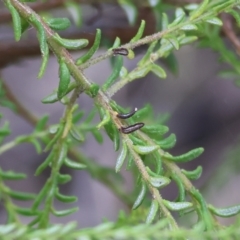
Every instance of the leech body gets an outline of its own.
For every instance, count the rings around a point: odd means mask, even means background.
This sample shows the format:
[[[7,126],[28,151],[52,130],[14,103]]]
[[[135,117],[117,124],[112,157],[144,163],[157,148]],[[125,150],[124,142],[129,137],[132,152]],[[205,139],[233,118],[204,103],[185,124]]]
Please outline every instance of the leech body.
[[[124,114],[122,114],[118,113],[117,116],[117,117],[121,119],[125,119],[129,118],[135,114],[138,109],[136,107],[134,110],[128,113]]]
[[[121,132],[125,134],[128,134],[140,129],[141,128],[144,126],[144,123],[136,123],[136,124],[126,127],[121,127]]]
[[[114,48],[116,49],[112,49],[112,50],[115,56],[116,55],[121,55],[126,56],[130,53],[129,52],[126,48]]]

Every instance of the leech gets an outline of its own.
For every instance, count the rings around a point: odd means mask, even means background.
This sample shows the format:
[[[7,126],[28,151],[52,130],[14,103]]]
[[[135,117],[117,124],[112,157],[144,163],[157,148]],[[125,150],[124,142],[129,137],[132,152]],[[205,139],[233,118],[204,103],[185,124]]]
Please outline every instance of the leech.
[[[136,123],[136,124],[126,127],[121,127],[121,132],[125,134],[128,134],[136,131],[137,130],[138,130],[144,126],[144,123]]]
[[[129,52],[126,48],[114,48],[116,49],[112,49],[114,55],[120,55],[127,56]]]
[[[135,114],[138,109],[136,107],[134,110],[128,113],[124,114],[119,113],[118,112],[117,117],[121,119],[125,119],[129,118]]]

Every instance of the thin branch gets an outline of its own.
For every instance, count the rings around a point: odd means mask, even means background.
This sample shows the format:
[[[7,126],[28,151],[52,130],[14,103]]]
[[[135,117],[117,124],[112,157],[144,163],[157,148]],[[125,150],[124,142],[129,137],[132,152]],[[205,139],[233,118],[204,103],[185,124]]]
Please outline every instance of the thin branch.
[[[224,33],[227,37],[232,43],[236,49],[237,52],[240,56],[240,41],[234,30],[233,25],[233,19],[231,15],[226,13],[222,13],[221,16],[221,20],[222,18],[223,24],[222,29]]]

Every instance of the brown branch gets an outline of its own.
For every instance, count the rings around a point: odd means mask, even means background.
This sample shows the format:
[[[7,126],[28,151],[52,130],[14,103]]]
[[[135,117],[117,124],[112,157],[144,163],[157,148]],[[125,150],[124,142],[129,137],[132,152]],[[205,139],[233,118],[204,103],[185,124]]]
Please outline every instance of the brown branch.
[[[240,56],[240,41],[234,30],[233,24],[234,20],[232,16],[231,15],[226,13],[222,13],[221,16],[221,20],[222,18],[223,24],[222,29],[224,33],[227,37],[232,43],[236,49],[236,51]]]

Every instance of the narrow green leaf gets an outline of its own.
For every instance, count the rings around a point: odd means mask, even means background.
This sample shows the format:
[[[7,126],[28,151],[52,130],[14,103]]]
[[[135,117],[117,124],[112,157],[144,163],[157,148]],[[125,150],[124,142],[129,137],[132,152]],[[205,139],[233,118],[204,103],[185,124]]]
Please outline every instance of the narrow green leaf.
[[[115,169],[116,172],[119,172],[122,166],[127,155],[128,149],[126,143],[123,143],[122,149],[117,159]]]
[[[69,203],[76,202],[78,198],[74,196],[70,196],[64,195],[60,193],[58,187],[55,191],[55,195],[58,200],[65,203]]]
[[[121,78],[125,78],[128,74],[128,70],[123,66],[122,67],[119,74]]]
[[[163,157],[168,160],[170,160],[176,162],[187,162],[192,160],[196,158],[202,154],[204,150],[203,148],[197,148],[195,149],[194,149],[186,153],[179,156],[173,156],[168,153],[164,153]]]
[[[185,25],[179,29],[187,31],[192,30],[197,30],[198,29],[196,25],[192,24],[189,24]]]
[[[141,39],[142,36],[144,31],[145,27],[146,24],[144,20],[141,20],[141,23],[137,33],[130,41],[132,43],[138,41],[140,39]]]
[[[16,207],[15,209],[17,213],[18,213],[24,216],[35,216],[39,214],[39,212],[37,211],[33,211],[33,210],[28,208]]]
[[[98,49],[100,44],[101,36],[101,31],[102,30],[98,29],[96,30],[96,34],[94,42],[92,46],[87,53],[80,57],[76,60],[76,65],[78,66],[84,63],[91,58]]]
[[[20,191],[9,190],[8,194],[13,198],[18,200],[29,201],[27,200],[32,200],[36,198],[36,195],[34,194],[28,193],[18,192]]]
[[[178,39],[174,36],[166,36],[166,38],[173,46],[176,50],[179,50],[179,44]]]
[[[81,49],[87,46],[89,42],[87,39],[66,39],[62,38],[58,35],[57,34],[54,38],[58,43],[67,49],[76,50]]]
[[[75,125],[72,125],[71,130],[70,128],[70,133],[73,138],[77,141],[79,142],[83,142],[84,141],[84,137],[82,133],[77,129]]]
[[[169,178],[161,176],[157,177],[150,177],[149,181],[150,183],[153,187],[158,188],[163,187],[168,185],[171,181]]]
[[[54,30],[64,30],[68,28],[71,24],[70,20],[67,18],[50,18],[52,19],[47,19],[46,22],[49,26],[51,28]]]
[[[67,167],[77,170],[81,170],[86,168],[87,166],[84,164],[68,159],[70,158],[65,158],[64,163]]]
[[[187,36],[189,37],[185,37],[179,41],[180,45],[185,45],[193,42],[197,40],[199,38],[196,36]]]
[[[166,76],[166,73],[163,68],[158,65],[154,64],[152,64],[151,67],[151,71],[158,77],[163,79],[166,78],[167,74]]]
[[[163,125],[158,124],[156,125],[145,125],[141,130],[145,133],[150,137],[155,139],[159,139],[159,137],[160,137],[169,131],[169,128],[168,127]]]
[[[201,4],[196,10],[191,12],[190,19],[191,20],[195,19],[201,15],[207,8],[208,6],[209,0],[204,0]]]
[[[176,135],[174,134],[170,134],[168,137],[162,140],[155,142],[163,149],[169,149],[175,146],[176,142]]]
[[[103,126],[107,124],[111,121],[111,119],[109,111],[105,110],[107,111],[104,110],[104,115],[102,120],[97,126],[98,130],[99,129]]]
[[[35,173],[35,176],[37,176],[41,174],[43,170],[47,167],[54,157],[55,153],[55,150],[52,150],[51,152],[45,160],[37,169]]]
[[[8,8],[12,16],[13,27],[14,31],[14,36],[16,41],[19,41],[21,37],[22,31],[21,19],[19,14],[17,10],[13,7],[12,3],[8,0],[9,1],[6,1],[7,8]]]
[[[164,205],[170,210],[173,211],[178,211],[183,210],[189,208],[190,208],[194,205],[190,202],[172,202],[165,200],[163,200]]]
[[[77,2],[70,0],[66,1],[63,1],[63,5],[64,4],[66,8],[69,12],[76,26],[79,27],[82,25],[82,15],[83,15],[82,11],[82,7],[81,7],[82,5],[77,3]]]
[[[54,144],[55,144],[62,134],[64,129],[64,127],[62,124],[58,126],[57,131],[55,135],[47,145],[44,150],[45,152],[51,149]]]
[[[1,167],[0,169],[0,175],[3,180],[21,180],[26,178],[26,174],[21,173],[17,173],[13,171],[5,171],[1,170]]]
[[[172,179],[174,180],[178,188],[178,195],[177,202],[183,202],[185,199],[185,189],[182,181],[178,175],[173,173],[174,174],[171,174]]]
[[[216,208],[212,206],[210,206],[208,207],[211,212],[216,215],[222,217],[230,217],[235,215],[239,213],[240,213],[240,205],[235,205],[237,206],[234,206],[226,208]]]
[[[191,171],[187,171],[183,169],[181,170],[182,172],[187,178],[195,180],[199,179],[202,173],[202,167],[200,166],[198,166],[195,170]]]
[[[133,145],[133,147],[134,151],[140,154],[145,155],[153,152],[159,149],[159,146],[155,145],[151,146],[145,146]]]
[[[239,12],[233,9],[229,10],[228,9],[227,13],[231,14],[235,19],[237,23],[238,27],[240,27],[240,17]]]
[[[139,66],[143,66],[150,58],[150,56],[152,53],[158,41],[153,41],[155,42],[152,42],[148,48],[147,52],[146,53],[143,57],[138,63],[137,65]]]
[[[39,206],[44,198],[45,198],[50,186],[50,180],[47,180],[47,181],[41,190],[35,198],[35,200],[34,201],[31,209],[34,211],[36,211],[36,210]]]
[[[52,214],[58,217],[66,216],[78,211],[80,209],[77,207],[75,207],[70,209],[59,211],[58,211],[54,209],[51,210]]]
[[[141,189],[137,197],[137,198],[134,203],[132,209],[134,210],[138,208],[142,203],[146,194],[147,188],[146,183],[142,181],[141,188]]]
[[[206,22],[216,25],[221,26],[223,25],[222,21],[218,18],[216,17],[212,17],[214,18],[208,19],[207,18]]]
[[[157,200],[153,199],[155,200],[152,200],[152,201],[148,215],[146,220],[146,224],[151,224],[155,218],[158,211],[159,207]]]
[[[145,142],[140,139],[132,134],[129,134],[129,137],[132,141],[134,145],[139,145],[144,146],[145,144]]]
[[[59,82],[57,95],[59,100],[64,96],[66,95],[70,81],[70,72],[64,60],[65,59],[60,59],[59,62],[59,76],[60,80]]]
[[[72,177],[68,174],[58,174],[58,183],[60,184],[64,184],[70,181],[71,181]]]
[[[35,149],[38,155],[39,154],[42,152],[42,147],[38,140],[36,138],[32,138],[30,141],[30,143],[32,143],[35,148]]]
[[[36,16],[31,16],[31,21],[36,28],[37,30],[37,37],[40,44],[40,49],[42,56],[42,61],[38,75],[38,78],[40,78],[42,77],[44,73],[48,62],[49,56],[49,49],[48,47],[46,34],[41,22],[37,21],[39,20],[34,17]]]
[[[166,13],[162,13],[162,30],[166,30],[168,26],[169,23],[167,14]]]
[[[52,103],[59,101],[57,94],[57,92],[54,92],[52,93],[43,99],[40,101],[45,104]],[[71,92],[71,91],[77,87],[77,83],[75,82],[71,82],[68,87],[66,93],[67,94]]]
[[[120,136],[119,131],[116,127],[112,128],[114,129],[113,138],[114,146],[114,150],[117,151],[119,150],[120,144]]]
[[[106,91],[115,81],[118,77],[120,73],[121,69],[123,65],[123,57],[121,56],[116,56],[116,61],[115,61],[113,70],[111,74],[105,82],[102,87],[103,91]]]
[[[103,137],[101,133],[96,129],[93,129],[91,132],[98,143],[101,143],[99,144],[103,143]]]
[[[36,127],[35,128],[35,132],[38,132],[43,131],[47,124],[49,117],[48,115],[44,115],[37,123]]]

